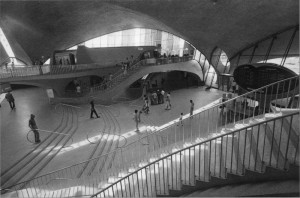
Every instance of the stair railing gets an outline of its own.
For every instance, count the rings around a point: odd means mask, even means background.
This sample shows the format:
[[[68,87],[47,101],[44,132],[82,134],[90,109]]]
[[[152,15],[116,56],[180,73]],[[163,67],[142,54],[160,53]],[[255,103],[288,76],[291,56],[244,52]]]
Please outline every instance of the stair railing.
[[[117,72],[113,77],[112,80],[107,82],[100,85],[95,86],[90,88],[91,92],[93,93],[99,91],[107,91],[109,90],[117,84],[120,83],[123,78],[126,78],[135,72],[142,66],[155,66],[163,64],[168,64],[181,62],[185,62],[191,60],[192,60],[192,56],[187,56],[183,57],[173,57],[167,58],[149,59],[145,59],[141,60],[127,68],[127,73],[123,71],[122,70]],[[148,61],[151,60],[151,62]]]
[[[158,195],[170,195],[168,190],[172,189],[181,190],[181,185],[195,185],[195,180],[208,182],[212,176],[219,178],[226,179],[228,173],[241,176],[245,175],[245,171],[248,170],[260,173],[264,173],[267,166],[283,170],[287,170],[290,164],[299,165],[299,140],[293,141],[294,135],[291,128],[285,130],[282,124],[284,119],[288,120],[291,127],[297,121],[294,117],[299,116],[299,112],[273,118],[223,134],[208,139],[202,142],[191,145],[187,147],[176,150],[169,154],[153,159],[130,168],[133,171],[129,171],[123,177],[109,180],[111,181],[99,187],[101,190],[93,195],[92,197],[154,197]],[[278,128],[268,133],[265,127],[274,127]],[[272,144],[275,140],[277,144],[277,148]]]
[[[196,112],[191,116],[187,115],[181,120],[176,120],[160,127],[155,131],[149,132],[138,140],[123,147],[101,156],[43,175],[34,179],[29,182],[30,185],[43,188],[45,182],[60,175],[61,178],[65,178],[76,179],[75,175],[80,171],[86,162],[96,162],[100,160],[103,162],[108,157],[114,156],[115,159],[109,169],[104,169],[100,172],[94,172],[92,176],[98,178],[97,182],[107,180],[107,178],[116,176],[116,170],[128,170],[128,168],[136,165],[144,161],[146,162],[154,156],[157,158],[157,152],[162,156],[167,155],[174,150],[190,146],[192,144],[201,142],[207,139],[245,127],[267,119],[267,118],[280,115],[281,111],[273,113],[270,104],[278,101],[284,99],[284,105],[287,106],[291,99],[299,93],[299,77],[297,76],[276,82],[236,97],[224,102],[219,102],[210,107],[203,108],[200,112]],[[13,186],[20,190],[20,184]],[[93,182],[89,179],[84,179],[89,182]],[[151,142],[148,144],[143,144],[143,142]],[[246,105],[241,105],[243,101]],[[12,189],[13,187],[8,187]]]

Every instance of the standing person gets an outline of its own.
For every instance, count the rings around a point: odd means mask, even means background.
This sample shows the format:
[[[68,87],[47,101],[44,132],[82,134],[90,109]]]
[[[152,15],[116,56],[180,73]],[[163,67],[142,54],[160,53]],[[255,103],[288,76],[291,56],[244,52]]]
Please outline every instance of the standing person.
[[[149,79],[148,81],[147,79],[147,90],[149,90],[151,88],[150,83]]]
[[[113,76],[110,72],[109,77],[109,81],[112,81]]]
[[[81,88],[79,84],[76,86],[76,92],[79,96],[81,93]]]
[[[150,113],[149,112],[149,101],[147,97],[144,102],[144,104],[143,109],[146,114]]]
[[[235,80],[233,80],[232,85],[232,89],[233,93],[236,93],[236,88],[237,84],[236,84]]]
[[[166,98],[166,108],[164,109],[168,110],[171,109],[170,95],[170,92],[168,92]]]
[[[15,102],[15,100],[12,94],[11,95],[11,91],[9,91],[5,96],[6,100],[8,101],[11,108],[11,110],[16,109],[15,104],[14,100]]]
[[[153,102],[154,105],[158,104],[158,98],[156,97],[158,97],[156,92],[154,90],[152,94],[152,95],[154,103]]]
[[[134,62],[134,58],[133,57],[135,56],[131,55],[130,64],[132,66]]]
[[[34,116],[32,113],[29,121],[29,126],[33,132],[35,137],[35,143],[40,143],[41,141],[39,137],[39,133],[37,129],[38,129],[38,128],[34,119],[35,118],[35,114]]]
[[[138,123],[139,123],[138,114],[138,110],[135,110],[134,117],[135,118],[133,118],[136,124],[136,132],[139,132]]]
[[[99,117],[95,109],[94,105],[94,101],[92,100],[90,103],[91,107],[91,111],[90,116],[91,119],[94,118],[93,115],[94,113],[98,119]]]
[[[142,110],[140,110],[138,114],[138,122],[141,122],[141,118]]]
[[[194,104],[193,100],[190,100],[191,105],[190,110],[190,117],[191,115],[192,117],[194,108]]]
[[[179,119],[179,121],[181,125],[182,127],[183,125],[183,120],[182,122],[183,118],[183,113],[181,113]],[[178,122],[177,126],[179,126],[179,124]]]
[[[163,104],[164,102],[164,98],[165,92],[162,88],[161,93],[161,98],[162,96],[161,100]]]
[[[122,74],[127,75],[127,67],[128,69],[126,62],[124,65],[124,73]]]
[[[148,99],[148,98],[146,94],[144,94],[143,97],[144,103],[146,99],[147,101]]]
[[[162,99],[160,90],[157,90],[158,104],[161,104],[162,103]]]
[[[142,94],[144,97],[145,98],[146,93],[147,95],[146,84],[143,84],[143,87]]]

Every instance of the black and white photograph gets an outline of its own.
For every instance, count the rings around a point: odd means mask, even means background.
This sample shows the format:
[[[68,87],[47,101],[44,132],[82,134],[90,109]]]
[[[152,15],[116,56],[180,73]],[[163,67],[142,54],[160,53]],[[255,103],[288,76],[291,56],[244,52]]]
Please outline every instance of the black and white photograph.
[[[90,198],[113,197],[300,197],[300,154],[299,149],[300,123],[299,76],[300,70],[299,47],[299,0],[0,0],[0,198]]]

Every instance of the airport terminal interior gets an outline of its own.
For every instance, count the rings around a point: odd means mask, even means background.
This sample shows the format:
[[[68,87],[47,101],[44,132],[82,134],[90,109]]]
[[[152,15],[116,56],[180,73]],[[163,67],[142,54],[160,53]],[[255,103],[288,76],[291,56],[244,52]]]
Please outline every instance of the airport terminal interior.
[[[268,197],[300,197],[299,168],[300,164],[299,147],[300,124],[299,115],[299,0],[293,0],[159,0],[143,0],[55,1],[42,0],[38,1],[0,1],[0,107],[1,197],[7,198],[106,197]]]

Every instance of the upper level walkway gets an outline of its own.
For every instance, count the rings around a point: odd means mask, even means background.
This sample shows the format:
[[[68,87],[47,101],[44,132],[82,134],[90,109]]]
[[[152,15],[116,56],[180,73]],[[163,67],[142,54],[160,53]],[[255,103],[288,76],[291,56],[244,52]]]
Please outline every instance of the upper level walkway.
[[[110,70],[110,72],[114,74],[113,76],[119,75],[122,71],[119,66],[110,66],[98,64],[93,64],[68,65],[46,65],[38,66],[36,65],[24,67],[6,68],[0,68],[0,82],[11,82],[33,80],[50,79],[65,78],[69,78],[95,74],[95,70],[99,71],[106,70]],[[153,58],[149,59],[145,59],[131,65],[129,69],[136,64],[142,61],[144,65],[155,65],[175,63],[188,61],[192,60],[192,56],[187,56],[185,57],[177,57],[159,58],[157,59]]]
[[[109,67],[98,64],[83,64],[79,65],[45,65],[39,66],[35,65],[31,66],[15,68],[0,68],[0,82],[11,82],[20,81],[35,80],[48,79],[67,78],[76,77],[93,74],[95,70],[104,70],[109,68],[112,70],[116,70],[120,67],[113,66]]]

